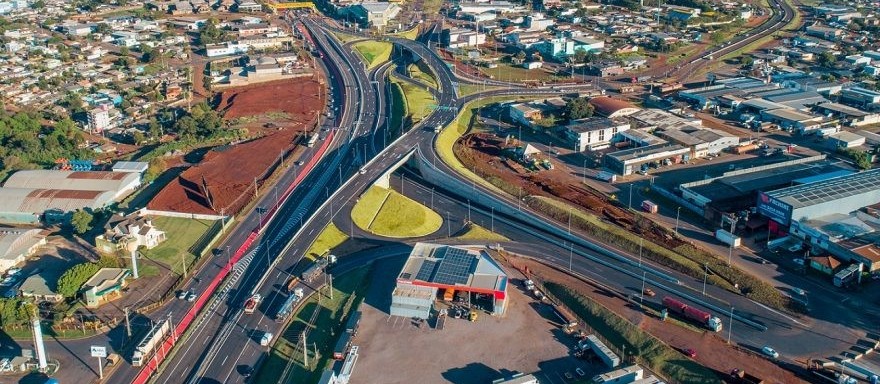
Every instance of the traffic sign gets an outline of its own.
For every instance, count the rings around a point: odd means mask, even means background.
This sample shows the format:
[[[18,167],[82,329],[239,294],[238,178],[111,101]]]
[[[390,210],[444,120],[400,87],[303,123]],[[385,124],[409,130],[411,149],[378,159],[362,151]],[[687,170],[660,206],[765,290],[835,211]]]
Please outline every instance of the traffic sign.
[[[104,346],[91,346],[90,348],[91,356],[94,357],[99,357],[104,358],[107,356],[106,347]]]

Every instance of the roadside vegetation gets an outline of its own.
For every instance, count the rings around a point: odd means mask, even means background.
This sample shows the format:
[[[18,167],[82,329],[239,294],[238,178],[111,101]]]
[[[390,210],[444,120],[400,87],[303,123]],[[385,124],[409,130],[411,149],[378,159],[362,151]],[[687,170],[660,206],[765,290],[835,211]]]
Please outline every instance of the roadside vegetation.
[[[468,223],[462,231],[461,231],[454,237],[458,239],[469,240],[501,241],[510,241],[507,237],[492,231],[474,223]]]
[[[437,89],[438,85],[435,76],[428,66],[422,60],[417,62],[409,65],[407,69],[410,76],[411,77],[422,82],[431,87]]]
[[[373,186],[362,196],[352,210],[352,219],[359,228],[378,235],[397,238],[420,237],[436,232],[443,224],[442,218],[435,212],[413,200],[393,190]]]
[[[674,349],[593,300],[563,285],[548,282],[545,287],[549,293],[557,298],[595,331],[615,346],[621,347],[625,346],[626,353],[630,358],[634,357],[637,363],[643,364],[651,370],[667,377],[673,382],[686,383],[703,383],[708,384],[721,383],[713,371],[687,358]]]
[[[416,25],[416,26],[408,30],[399,32],[392,34],[390,35],[405,38],[411,40],[415,40],[418,38],[419,30],[419,25]]]
[[[335,224],[331,223],[330,222],[314,240],[305,254],[305,258],[309,261],[313,261],[327,252],[342,244],[349,239],[349,236],[337,228]]]
[[[424,88],[403,80],[398,79],[393,76],[390,78],[392,83],[398,86],[405,102],[404,118],[407,122],[409,126],[413,126],[426,117],[431,111],[431,106],[436,103],[433,96],[429,91]]]
[[[333,364],[332,353],[339,335],[344,331],[345,319],[352,310],[360,305],[369,285],[371,265],[359,268],[334,278],[333,285],[333,299],[329,299],[328,288],[322,288],[319,292],[309,296],[294,315],[292,321],[277,339],[268,356],[253,379],[253,383],[272,383],[281,382],[316,383],[325,369]],[[309,366],[304,363],[301,336],[308,329],[307,345]],[[318,355],[314,354],[316,348]]]
[[[393,46],[391,43],[371,40],[367,40],[363,41],[358,41],[352,45],[364,58],[368,65],[368,68],[373,68],[389,60],[392,52]]]

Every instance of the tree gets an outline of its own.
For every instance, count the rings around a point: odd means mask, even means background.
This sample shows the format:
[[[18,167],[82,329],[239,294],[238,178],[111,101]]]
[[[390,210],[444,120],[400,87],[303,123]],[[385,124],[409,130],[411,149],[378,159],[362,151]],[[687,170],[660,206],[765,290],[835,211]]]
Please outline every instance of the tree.
[[[722,43],[726,40],[726,37],[724,33],[720,31],[716,31],[711,34],[710,37],[711,42],[715,45],[718,45]]]
[[[74,230],[78,234],[83,234],[87,232],[92,228],[91,225],[94,218],[92,214],[84,210],[78,210],[73,213],[71,220],[71,224]]]
[[[594,107],[589,103],[587,98],[580,97],[570,100],[566,105],[565,109],[566,115],[570,120],[580,119],[592,116],[594,111]]]
[[[64,272],[57,281],[57,293],[69,299],[76,297],[83,284],[97,272],[100,268],[99,264],[90,262],[86,262],[75,265]]]
[[[162,127],[158,122],[155,117],[152,117],[149,122],[148,131],[148,133],[151,138],[158,139],[162,134]]]
[[[122,46],[120,49],[119,54],[122,56],[129,56],[130,54],[130,48],[126,46]],[[100,24],[103,25],[107,25],[105,24]]]
[[[132,134],[132,138],[133,140],[135,145],[138,145],[142,143],[146,140],[145,135],[140,131],[136,131]]]
[[[828,67],[832,66],[836,61],[836,57],[831,51],[825,51],[817,56],[817,61],[821,66]]]
[[[588,52],[584,49],[580,48],[574,51],[574,61],[578,63],[584,63],[587,56],[588,56]]]
[[[167,166],[165,160],[159,157],[155,157],[149,161],[149,165],[144,175],[144,180],[147,182],[153,181],[166,170]]]
[[[218,22],[216,18],[209,18],[205,24],[201,27],[199,34],[199,39],[200,43],[204,45],[217,43],[223,40],[224,34],[222,30],[217,27]]]

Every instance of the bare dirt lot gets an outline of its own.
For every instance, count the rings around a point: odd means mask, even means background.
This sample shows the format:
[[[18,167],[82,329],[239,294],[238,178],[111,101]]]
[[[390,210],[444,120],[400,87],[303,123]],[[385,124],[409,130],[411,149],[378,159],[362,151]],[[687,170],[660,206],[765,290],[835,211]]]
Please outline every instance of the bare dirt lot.
[[[218,108],[223,112],[225,119],[248,119],[241,124],[250,130],[257,129],[262,130],[263,137],[231,146],[218,147],[208,152],[200,163],[186,170],[166,187],[148,204],[148,208],[154,210],[206,214],[234,214],[245,205],[254,192],[254,183],[261,184],[269,175],[282,155],[288,159],[302,134],[314,128],[316,119],[326,96],[319,90],[321,86],[317,80],[303,79],[293,79],[226,91]]]
[[[489,382],[516,371],[529,373],[540,371],[539,377],[549,383],[563,384],[565,371],[575,375],[575,368],[582,368],[589,376],[600,369],[570,355],[574,339],[560,330],[549,306],[540,303],[525,295],[517,286],[511,285],[508,290],[510,303],[504,318],[496,318],[483,312],[475,323],[462,319],[449,318],[441,331],[424,324],[419,328],[409,318],[389,317],[390,293],[403,259],[380,261],[364,304],[360,308],[363,313],[360,328],[353,344],[360,347],[360,355],[354,377],[358,383],[472,383]]]
[[[781,368],[765,359],[735,347],[728,346],[722,338],[716,334],[706,331],[697,331],[665,322],[647,315],[614,296],[603,293],[597,293],[598,289],[575,277],[529,259],[513,257],[508,259],[521,267],[525,267],[545,281],[551,281],[568,286],[599,303],[676,349],[680,350],[691,348],[698,351],[695,360],[702,365],[723,373],[729,372],[735,368],[743,369],[758,377],[771,378],[770,383],[803,383],[794,374]]]

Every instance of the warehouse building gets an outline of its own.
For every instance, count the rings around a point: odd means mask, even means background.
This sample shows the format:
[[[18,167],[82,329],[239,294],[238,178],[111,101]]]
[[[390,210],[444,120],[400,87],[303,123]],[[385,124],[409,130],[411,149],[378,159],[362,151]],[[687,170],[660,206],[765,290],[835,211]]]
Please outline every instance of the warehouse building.
[[[757,201],[757,211],[768,218],[785,228],[789,227],[793,221],[804,221],[834,214],[853,212],[867,206],[880,203],[880,168],[851,174],[766,192],[760,192]]]
[[[0,228],[0,274],[4,273],[9,269],[14,267],[24,262],[28,256],[32,255],[37,250],[39,246],[46,244],[46,237],[42,234],[42,230],[37,229]]]
[[[416,243],[397,279],[397,283],[392,293],[390,314],[394,316],[428,319],[439,292],[451,290],[458,292],[467,292],[467,305],[478,306],[489,311],[497,316],[503,315],[507,305],[507,293],[508,277],[499,265],[484,252],[451,246],[426,243]]]
[[[81,191],[50,189],[8,188],[0,188],[0,223],[15,224],[34,224],[39,223],[41,219],[51,223],[64,222],[72,211],[83,209],[100,209],[114,202],[114,193],[110,191]]]
[[[679,163],[692,152],[690,148],[677,144],[668,143],[627,149],[606,154],[603,157],[605,166],[612,171],[624,176],[632,174],[642,169],[642,165],[661,162],[668,160],[674,163]]]
[[[13,173],[4,184],[4,188],[41,189],[52,189],[78,191],[112,191],[114,199],[122,197],[132,192],[141,185],[140,173],[134,172],[84,171],[46,170],[23,170]]]

